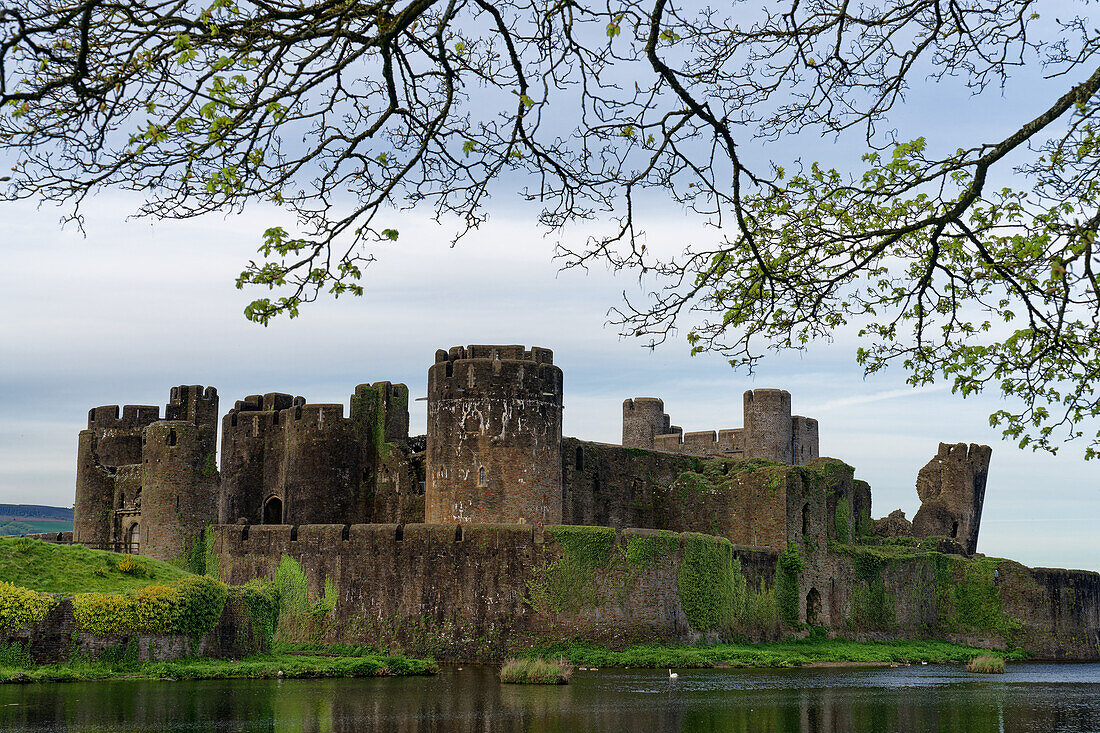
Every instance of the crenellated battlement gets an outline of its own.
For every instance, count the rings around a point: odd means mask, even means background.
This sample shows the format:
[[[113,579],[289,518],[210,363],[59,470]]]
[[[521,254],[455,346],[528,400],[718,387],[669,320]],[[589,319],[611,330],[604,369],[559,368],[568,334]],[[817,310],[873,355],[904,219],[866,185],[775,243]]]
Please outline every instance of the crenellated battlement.
[[[704,457],[761,458],[799,465],[803,465],[819,455],[819,429],[817,420],[791,414],[791,395],[785,390],[767,388],[746,391],[743,396],[743,428],[686,432],[671,423],[671,419],[664,411],[664,402],[658,398],[642,397],[625,400],[623,404],[623,446],[650,449]]]
[[[126,405],[122,407],[121,413],[118,405],[110,405],[92,408],[89,412],[88,419],[88,429],[93,430],[139,429],[160,419],[160,412],[159,407],[142,405]]]
[[[515,361],[526,361],[544,364],[553,364],[553,350],[540,347],[534,347],[527,349],[521,345],[471,345],[466,347],[456,346],[447,350],[437,349],[435,363],[472,359],[481,359]]]
[[[561,369],[553,364],[551,350],[534,348],[525,352],[522,347],[496,347],[481,346],[462,349],[458,358],[451,358],[461,346],[451,350],[446,359],[438,360],[429,370],[428,384],[429,400],[469,399],[473,397],[560,403],[563,395],[563,378]],[[523,356],[513,360],[510,356]]]

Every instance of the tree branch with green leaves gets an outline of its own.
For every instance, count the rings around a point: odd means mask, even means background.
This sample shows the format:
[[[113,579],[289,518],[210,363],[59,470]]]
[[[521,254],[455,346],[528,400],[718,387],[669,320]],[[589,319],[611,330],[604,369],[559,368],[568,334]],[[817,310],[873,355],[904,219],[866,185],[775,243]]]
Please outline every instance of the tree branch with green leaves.
[[[611,266],[659,283],[653,292],[614,311],[621,331],[654,346],[683,331],[695,352],[723,352],[733,365],[751,369],[768,350],[802,349],[847,327],[861,339],[856,358],[869,373],[897,363],[915,386],[946,379],[964,397],[992,387],[1020,406],[990,416],[1009,438],[1053,452],[1066,439],[1084,439],[1088,458],[1098,455],[1100,436],[1087,427],[1100,412],[1092,387],[1098,367],[1097,202],[1097,23],[1087,2],[1050,12],[1034,1],[881,0],[856,6],[843,0],[711,7],[658,0],[603,3],[462,0],[122,2],[13,0],[0,8],[0,151],[7,162],[2,198],[60,202],[79,225],[83,205],[106,188],[136,192],[142,216],[184,218],[261,203],[287,213],[260,234],[257,257],[243,268],[236,285],[260,291],[245,316],[264,324],[324,295],[360,294],[378,249],[399,242],[397,210],[429,211],[456,242],[486,221],[494,194],[535,204],[543,230],[560,235],[563,267]],[[895,120],[912,86],[951,82],[971,90],[975,102],[1010,87],[1024,64],[1043,68],[1045,86],[1005,132],[991,139],[967,139],[969,127],[947,142],[894,133]],[[671,205],[700,231],[680,252],[646,246],[645,225]],[[865,155],[851,168],[814,163],[806,141],[823,135],[857,141]],[[594,222],[597,234],[579,242],[567,237],[571,225]]]

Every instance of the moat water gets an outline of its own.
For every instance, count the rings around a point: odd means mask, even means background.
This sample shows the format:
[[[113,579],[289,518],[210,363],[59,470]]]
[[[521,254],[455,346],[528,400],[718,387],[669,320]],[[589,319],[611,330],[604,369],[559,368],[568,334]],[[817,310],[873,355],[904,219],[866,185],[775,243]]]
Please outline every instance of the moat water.
[[[953,731],[969,733],[1043,731],[1100,732],[1100,664],[1013,664],[1004,675],[972,675],[958,666],[938,665],[891,668],[826,668],[783,670],[680,670],[678,680],[669,680],[666,671],[608,670],[576,673],[570,686],[550,687],[500,685],[489,666],[445,667],[437,677],[407,679],[165,682],[135,681],[0,686],[0,732],[32,731],[298,731],[314,733],[365,731],[637,731],[655,733],[662,731]]]

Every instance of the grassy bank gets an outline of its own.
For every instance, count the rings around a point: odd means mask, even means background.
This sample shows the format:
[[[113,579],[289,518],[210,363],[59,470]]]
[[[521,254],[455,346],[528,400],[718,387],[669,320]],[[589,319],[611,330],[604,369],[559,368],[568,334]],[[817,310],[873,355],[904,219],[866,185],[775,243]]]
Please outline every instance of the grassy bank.
[[[34,666],[0,666],[0,683],[59,681],[88,681],[114,679],[160,679],[169,680],[250,678],[254,679],[289,678],[360,677],[429,675],[439,671],[434,662],[401,656],[369,655],[347,657],[315,656],[283,653],[250,657],[239,660],[197,658],[163,662],[122,662],[118,663],[77,661],[61,664]]]
[[[1004,673],[1006,668],[1005,660],[1003,658],[986,655],[982,655],[970,660],[967,665],[967,671],[974,673],[993,674]]]
[[[1015,660],[1024,658],[1024,653],[995,651],[935,641],[860,642],[838,639],[806,639],[755,644],[723,644],[703,646],[639,645],[616,651],[581,643],[551,644],[523,654],[529,657],[561,657],[578,666],[652,668],[692,668],[737,667],[780,668],[820,663],[851,663],[966,662],[980,654]]]
[[[148,558],[90,549],[78,545],[72,546],[58,545],[30,539],[0,537],[0,579],[18,586],[42,592],[63,593],[108,592],[116,593],[153,584],[164,585],[191,574],[170,564]]]
[[[560,658],[555,660],[546,660],[539,658],[509,658],[503,665],[499,675],[502,683],[509,684],[567,684],[574,670],[572,665]]]

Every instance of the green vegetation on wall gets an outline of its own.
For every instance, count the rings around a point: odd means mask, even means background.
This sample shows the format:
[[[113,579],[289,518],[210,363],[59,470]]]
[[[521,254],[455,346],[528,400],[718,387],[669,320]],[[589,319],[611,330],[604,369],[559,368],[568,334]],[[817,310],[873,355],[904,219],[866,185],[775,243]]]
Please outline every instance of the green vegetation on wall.
[[[779,616],[774,588],[768,588],[761,578],[758,587],[748,586],[743,624],[746,629],[765,630],[772,629],[777,625]]]
[[[647,535],[630,535],[626,543],[625,558],[629,567],[639,570],[647,568],[659,559],[675,553],[679,546],[679,534],[663,530],[658,533]]]
[[[168,634],[185,634],[193,637],[205,634],[215,626],[223,611],[229,587],[219,581],[205,576],[186,576],[169,585],[150,585],[121,594],[103,593],[80,593],[73,597],[73,614],[79,629],[99,636],[137,632]]]
[[[837,542],[848,543],[852,542],[851,527],[851,514],[850,503],[847,497],[841,497],[837,502],[834,515]]]
[[[732,628],[744,615],[746,600],[746,585],[739,561],[733,557],[732,546],[728,539],[695,533],[686,533],[684,541],[684,550],[677,578],[677,585],[681,605],[692,627],[698,631],[712,631]]]
[[[616,533],[615,528],[590,526],[555,526],[548,529],[561,548],[561,557],[544,563],[527,586],[532,604],[537,610],[558,613],[599,605],[599,598],[595,581],[597,572],[609,569]]]
[[[282,642],[316,642],[325,632],[337,603],[337,591],[331,579],[326,576],[321,595],[311,601],[307,577],[299,562],[290,556],[283,555],[275,573],[274,595],[277,600],[277,619],[275,627],[275,638]]]
[[[31,624],[38,623],[44,620],[49,612],[58,603],[53,597],[0,580],[0,630],[19,630]]]
[[[803,562],[797,546],[790,545],[779,555],[776,568],[774,586],[775,600],[780,619],[788,623],[797,624],[800,620],[800,604],[799,575],[803,568]]]
[[[271,649],[278,619],[279,605],[279,598],[275,582],[263,579],[253,579],[244,585],[230,587],[228,602],[243,607],[249,618],[253,636],[259,641],[257,648],[265,651]]]
[[[219,560],[214,548],[215,537],[212,524],[207,524],[186,554],[179,566],[185,570],[197,575],[209,575],[215,578],[220,578],[220,571]]]
[[[853,566],[857,580],[853,585],[851,591],[851,605],[849,623],[864,629],[886,629],[895,625],[896,617],[893,597],[887,593],[882,572],[886,562],[885,558],[875,552],[861,548],[851,553]]]
[[[1011,638],[1022,628],[1020,622],[1004,613],[1000,596],[997,589],[995,576],[1001,561],[993,558],[966,558],[947,556],[934,553],[937,600],[941,610],[940,616],[941,626],[951,630],[971,630],[992,633]]]

